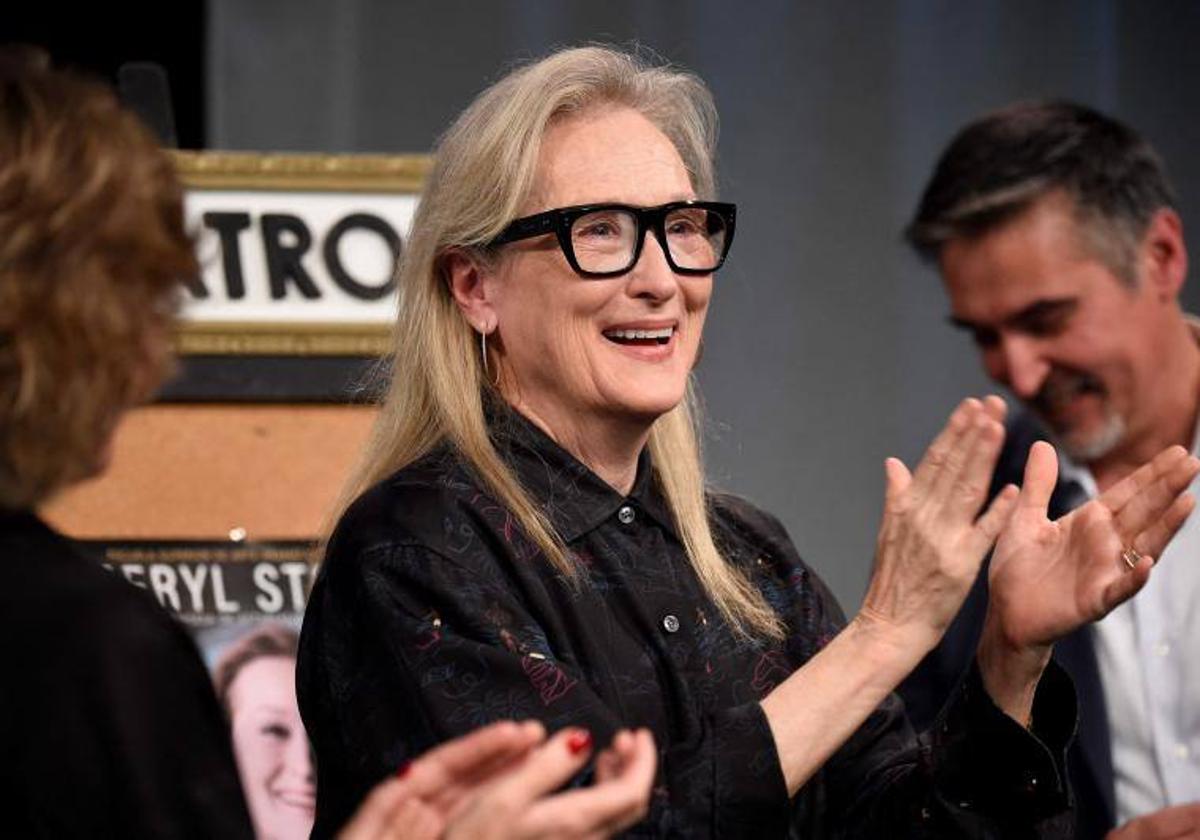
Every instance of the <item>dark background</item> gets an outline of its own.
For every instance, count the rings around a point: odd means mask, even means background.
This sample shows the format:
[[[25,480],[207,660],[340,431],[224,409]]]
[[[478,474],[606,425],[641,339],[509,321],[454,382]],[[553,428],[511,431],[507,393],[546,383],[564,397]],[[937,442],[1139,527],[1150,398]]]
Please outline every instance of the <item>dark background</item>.
[[[115,85],[118,67],[127,62],[156,62],[168,72],[178,143],[182,148],[205,148],[206,138],[207,4],[198,0],[179,0],[153,5],[112,3],[90,5],[55,2],[39,3],[35,2],[9,3],[0,14],[0,43],[36,44],[48,50],[56,64],[72,66],[103,77]]]

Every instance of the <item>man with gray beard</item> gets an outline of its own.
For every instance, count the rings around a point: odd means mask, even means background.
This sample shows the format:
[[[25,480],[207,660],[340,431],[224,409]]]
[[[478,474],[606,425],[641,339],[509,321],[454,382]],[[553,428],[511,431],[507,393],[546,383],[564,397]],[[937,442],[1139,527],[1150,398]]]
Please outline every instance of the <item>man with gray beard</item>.
[[[1188,268],[1182,225],[1162,164],[1153,149],[1132,129],[1088,108],[1058,101],[1009,106],[967,125],[943,152],[906,233],[916,251],[937,266],[949,297],[952,322],[972,336],[988,376],[1006,387],[1026,408],[1011,421],[992,490],[1020,481],[1027,450],[1039,437],[1049,439],[1059,451],[1060,476],[1051,505],[1052,519],[1107,489],[1166,446],[1177,443],[1196,453],[1200,382],[1200,323],[1182,312],[1178,299]],[[1054,655],[1075,680],[1080,703],[1080,729],[1069,763],[1077,802],[1079,838],[1200,837],[1200,517],[1192,516],[1160,559],[1144,591],[1101,620],[1057,644]],[[916,721],[930,720],[975,651],[987,604],[986,570],[943,641],[901,689]]]

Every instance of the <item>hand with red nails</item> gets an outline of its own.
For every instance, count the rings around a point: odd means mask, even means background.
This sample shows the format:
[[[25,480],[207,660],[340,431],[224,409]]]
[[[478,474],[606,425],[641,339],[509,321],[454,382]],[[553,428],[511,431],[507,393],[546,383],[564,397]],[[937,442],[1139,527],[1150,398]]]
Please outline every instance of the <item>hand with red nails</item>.
[[[1155,560],[1190,514],[1195,502],[1185,489],[1200,470],[1200,462],[1179,446],[1172,446],[1095,499],[1054,522],[1047,519],[1047,508],[1057,477],[1057,459],[1053,446],[1041,441],[1030,450],[1023,485],[1012,516],[998,540],[989,571],[989,606],[978,655],[984,683],[998,706],[1023,723],[1029,719],[1037,679],[1048,662],[1053,642],[1085,624],[1101,618],[1145,586]],[[1122,552],[1132,547],[1141,558],[1131,567],[1122,559]]]
[[[400,765],[394,778],[377,786],[359,808],[352,820],[338,836],[343,840],[371,840],[401,836],[415,840],[431,840],[444,834],[447,815],[501,774],[513,767],[545,740],[545,730],[536,722],[516,723],[505,721],[490,725],[436,747],[417,759]]]
[[[451,821],[444,836],[448,840],[534,840],[538,838],[606,838],[632,826],[646,815],[657,762],[654,740],[648,730],[619,731],[609,747],[596,756],[595,782],[591,786],[555,793],[585,766],[591,754],[591,735],[581,730],[568,729],[557,733],[518,766],[470,801]]]
[[[532,840],[536,838],[604,838],[636,823],[646,812],[658,758],[649,731],[619,732],[610,746],[596,757],[595,784],[554,794],[585,766],[592,753],[592,736],[585,730],[568,728],[547,739],[540,722],[500,722],[438,747],[403,767],[395,778],[377,786],[339,837],[343,840],[372,840],[395,837],[410,840],[457,839]]]

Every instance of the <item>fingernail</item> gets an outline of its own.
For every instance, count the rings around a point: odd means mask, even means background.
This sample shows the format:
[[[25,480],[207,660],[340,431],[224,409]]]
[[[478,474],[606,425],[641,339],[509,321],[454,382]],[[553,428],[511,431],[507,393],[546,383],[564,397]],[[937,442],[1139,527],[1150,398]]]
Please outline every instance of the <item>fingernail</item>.
[[[593,740],[590,732],[586,730],[580,730],[570,735],[567,741],[567,748],[573,755],[577,755],[587,750],[592,746]]]
[[[408,775],[412,768],[412,761],[406,761],[401,763],[397,769],[395,774],[396,778],[403,778]]]

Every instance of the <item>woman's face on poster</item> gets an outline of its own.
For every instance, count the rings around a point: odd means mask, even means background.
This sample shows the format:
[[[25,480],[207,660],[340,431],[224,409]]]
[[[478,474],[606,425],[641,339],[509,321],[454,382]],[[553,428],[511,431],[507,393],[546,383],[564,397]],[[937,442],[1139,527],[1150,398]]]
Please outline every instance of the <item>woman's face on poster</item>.
[[[287,656],[265,656],[253,660],[243,666],[231,683],[228,694],[233,741],[242,783],[257,836],[271,840],[307,838],[312,828],[315,806],[315,778],[309,743],[299,713],[295,690],[295,659]]]

